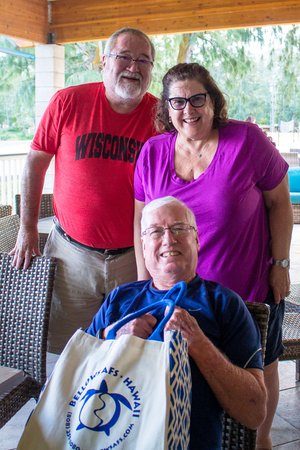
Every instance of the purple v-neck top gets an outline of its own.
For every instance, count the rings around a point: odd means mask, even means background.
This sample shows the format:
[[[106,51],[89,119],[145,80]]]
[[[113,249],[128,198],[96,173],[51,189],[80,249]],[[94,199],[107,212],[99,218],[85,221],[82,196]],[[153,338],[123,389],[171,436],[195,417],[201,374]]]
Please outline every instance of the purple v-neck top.
[[[257,125],[250,123],[230,120],[226,126],[219,128],[219,143],[213,160],[204,172],[195,180],[186,181],[176,175],[174,164],[176,133],[167,133],[151,138],[144,144],[137,163],[134,181],[135,199],[147,203],[156,198],[171,195],[185,202],[194,212],[198,227],[200,247],[197,272],[202,278],[218,282],[235,291],[245,300],[262,301],[266,298],[269,286],[268,277],[271,265],[270,238],[267,213],[262,192],[274,189],[283,179],[288,169],[288,165],[275,147]]]

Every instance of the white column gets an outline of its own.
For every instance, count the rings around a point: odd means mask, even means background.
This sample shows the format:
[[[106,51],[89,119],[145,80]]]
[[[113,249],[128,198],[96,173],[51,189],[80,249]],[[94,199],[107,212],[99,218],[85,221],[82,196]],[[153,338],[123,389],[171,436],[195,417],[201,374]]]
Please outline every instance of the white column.
[[[48,105],[49,101],[56,91],[63,88],[65,83],[64,78],[65,71],[64,64],[64,46],[53,44],[48,44],[44,45],[37,45],[35,51],[35,86],[36,120],[36,126],[37,126],[43,113]]]
[[[35,51],[35,122],[36,128],[52,96],[60,89],[64,88],[65,83],[64,78],[65,73],[64,56],[64,46],[53,44],[47,44],[45,45],[37,45]],[[46,175],[43,192],[46,193],[53,193],[54,169],[54,158],[53,158]]]

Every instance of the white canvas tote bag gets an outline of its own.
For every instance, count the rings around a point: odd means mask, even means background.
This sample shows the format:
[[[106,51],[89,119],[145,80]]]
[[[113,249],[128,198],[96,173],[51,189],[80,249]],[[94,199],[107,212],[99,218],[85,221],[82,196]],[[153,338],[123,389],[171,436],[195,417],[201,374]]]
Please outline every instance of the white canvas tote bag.
[[[126,322],[158,307],[170,305],[168,314],[148,340],[129,335],[123,335],[116,339],[98,339],[79,330],[72,336],[58,360],[54,369],[26,426],[18,446],[17,450],[106,450],[111,449],[134,450],[188,450],[191,395],[191,378],[188,357],[187,343],[178,331],[164,332],[164,342],[159,341],[159,333],[173,312],[174,303],[167,300],[163,300],[128,316],[117,323],[117,327],[109,332],[115,337],[118,328]]]

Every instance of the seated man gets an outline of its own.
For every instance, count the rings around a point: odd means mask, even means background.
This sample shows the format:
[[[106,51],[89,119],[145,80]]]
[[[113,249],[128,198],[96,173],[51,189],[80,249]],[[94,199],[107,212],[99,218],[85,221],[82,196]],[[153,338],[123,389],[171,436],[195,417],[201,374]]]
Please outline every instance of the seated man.
[[[105,338],[111,325],[119,319],[132,312],[160,300],[173,285],[182,280],[187,283],[186,297],[180,300],[165,330],[180,330],[188,345],[192,375],[192,401],[190,441],[190,450],[215,450],[221,448],[222,419],[222,409],[226,410],[230,415],[249,428],[256,429],[264,419],[266,402],[266,393],[263,378],[259,331],[246,307],[238,295],[216,283],[203,280],[195,272],[198,256],[199,245],[195,219],[193,213],[183,203],[172,197],[167,197],[150,202],[145,206],[142,216],[142,233],[143,251],[147,268],[153,279],[122,285],[111,292],[86,331],[92,335]],[[127,333],[143,338],[148,337],[162,317],[147,314],[130,322],[118,331],[118,335]]]

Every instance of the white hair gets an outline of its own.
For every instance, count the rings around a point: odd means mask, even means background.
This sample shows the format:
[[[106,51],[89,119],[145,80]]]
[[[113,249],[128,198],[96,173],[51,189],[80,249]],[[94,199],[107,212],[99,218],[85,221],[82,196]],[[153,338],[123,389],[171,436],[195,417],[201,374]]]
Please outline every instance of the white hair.
[[[162,206],[170,204],[176,204],[182,206],[186,211],[188,221],[190,225],[194,226],[197,231],[197,226],[195,216],[192,210],[183,202],[172,196],[166,196],[164,197],[153,200],[147,204],[146,205],[143,209],[142,211],[141,222],[141,231],[144,231],[146,227],[146,216],[151,212],[161,207]]]
[[[114,32],[109,38],[106,42],[104,53],[106,55],[110,53],[114,46],[116,41],[121,34],[129,33],[134,35],[145,40],[146,40],[150,47],[152,60],[154,61],[155,57],[155,48],[152,42],[148,36],[145,33],[138,29],[128,27],[124,27]]]

